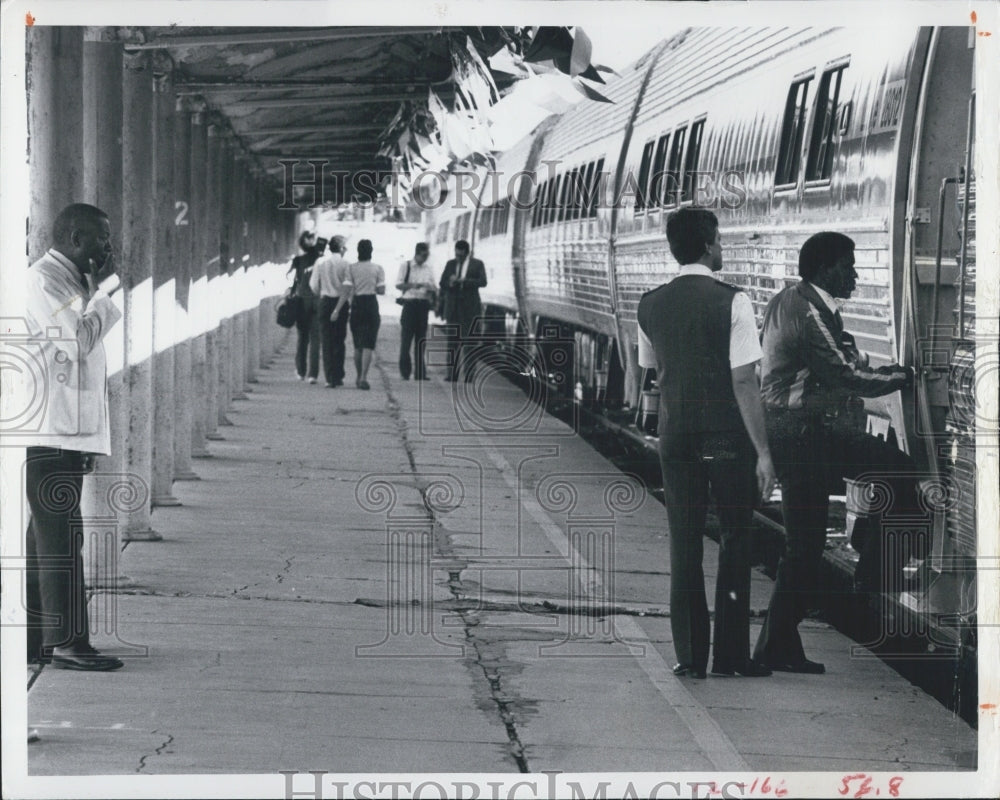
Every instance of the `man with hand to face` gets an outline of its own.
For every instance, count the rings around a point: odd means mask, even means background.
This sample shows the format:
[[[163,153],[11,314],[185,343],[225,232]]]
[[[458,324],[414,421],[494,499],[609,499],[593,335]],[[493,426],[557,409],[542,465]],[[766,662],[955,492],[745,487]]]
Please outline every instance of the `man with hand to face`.
[[[82,557],[83,534],[79,510],[83,476],[93,470],[95,454],[111,454],[105,353],[102,341],[122,315],[109,296],[119,288],[107,214],[92,205],[72,204],[59,213],[53,225],[53,246],[27,270],[26,316],[30,342],[36,348],[44,387],[27,387],[29,391],[42,390],[43,400],[38,414],[16,437],[26,445],[26,490],[31,516],[26,535],[28,638],[28,662],[51,663],[54,668],[99,671],[114,670],[124,666],[119,659],[100,653],[90,645]]]

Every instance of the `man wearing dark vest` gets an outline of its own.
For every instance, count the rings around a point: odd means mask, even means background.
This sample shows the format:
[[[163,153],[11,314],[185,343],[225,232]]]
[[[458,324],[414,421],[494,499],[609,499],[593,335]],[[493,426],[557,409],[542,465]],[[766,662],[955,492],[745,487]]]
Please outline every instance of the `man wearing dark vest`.
[[[923,517],[918,498],[913,460],[891,443],[866,433],[862,397],[880,397],[910,385],[913,370],[894,363],[871,369],[866,355],[857,350],[853,337],[845,331],[837,303],[850,297],[856,286],[854,241],[837,232],[820,232],[805,241],[798,256],[801,281],[780,291],[767,305],[763,328],[762,388],[768,437],[782,486],[782,509],[786,539],[766,620],[755,648],[754,658],[776,670],[808,674],[823,674],[825,665],[806,658],[797,625],[803,619],[818,580],[826,536],[829,496],[843,493],[846,479],[867,476],[889,500],[886,515],[913,520]],[[886,582],[898,584],[912,543],[902,534],[881,535],[881,520],[870,519],[864,531],[855,531],[851,542],[862,552],[855,576],[860,588],[883,590]],[[919,555],[919,540],[913,550]]]
[[[752,307],[747,295],[713,277],[723,267],[717,217],[706,209],[682,208],[667,219],[667,240],[681,271],[672,281],[642,295],[637,313],[640,330],[640,366],[656,366],[660,394],[659,447],[669,529],[671,569],[670,614],[677,663],[673,674],[704,679],[709,655],[710,627],[702,564],[709,486],[714,494],[721,528],[715,611],[713,674],[764,677],[772,672],[749,658],[749,549],[753,507],[759,497],[768,497],[776,481],[765,433],[764,416],[755,368],[761,354]]]

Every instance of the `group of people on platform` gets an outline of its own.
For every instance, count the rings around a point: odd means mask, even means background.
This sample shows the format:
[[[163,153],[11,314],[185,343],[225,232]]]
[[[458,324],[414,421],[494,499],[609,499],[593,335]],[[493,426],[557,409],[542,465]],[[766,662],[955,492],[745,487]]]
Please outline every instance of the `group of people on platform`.
[[[329,241],[308,230],[299,236],[300,253],[294,258],[287,273],[295,273],[291,290],[298,303],[296,322],[298,335],[295,359],[297,379],[317,384],[321,354],[327,388],[342,387],[345,376],[346,340],[348,326],[352,334],[357,389],[371,389],[367,379],[381,321],[377,297],[386,293],[385,268],[372,261],[373,247],[371,241],[364,238],[357,243],[357,261],[350,263],[343,255],[348,251],[344,236],[333,236]],[[472,356],[463,351],[463,341],[469,338],[482,311],[479,289],[488,283],[483,262],[471,256],[469,243],[461,239],[455,245],[455,258],[447,262],[439,282],[435,282],[428,243],[417,243],[413,256],[399,265],[396,284],[401,305],[399,371],[401,379],[427,380],[425,356],[429,314],[433,310],[448,323],[449,366],[446,380],[472,379]]]
[[[314,232],[306,231],[299,236],[300,254],[293,259],[289,273],[295,272],[291,293],[298,298],[297,330],[298,336],[295,360],[297,378],[313,384],[317,383],[321,353],[327,389],[342,386],[345,377],[346,341],[348,325],[352,334],[357,389],[371,389],[367,379],[381,323],[377,297],[385,293],[385,273],[382,266],[372,261],[373,247],[371,240],[363,239],[357,243],[357,262],[348,262],[344,256],[348,249],[343,236],[334,236],[330,240],[318,239]],[[323,255],[328,243],[330,252]]]
[[[705,678],[712,643],[712,674],[766,677],[777,671],[821,675],[825,665],[806,657],[798,626],[814,602],[825,541],[830,494],[842,494],[845,480],[876,476],[887,487],[888,505],[881,514],[912,518],[920,515],[914,461],[890,442],[864,432],[861,397],[881,397],[912,385],[914,370],[894,363],[873,369],[844,328],[838,305],[856,289],[854,241],[839,232],[820,232],[805,241],[798,258],[800,281],[783,289],[768,302],[760,335],[748,295],[714,277],[723,265],[718,219],[711,211],[684,207],[667,218],[667,240],[681,270],[674,279],[643,295],[638,306],[640,366],[656,369],[660,397],[658,442],[669,530],[671,574],[670,609],[678,676]],[[780,480],[785,542],[766,619],[751,657],[749,636],[750,536],[754,506],[769,497]],[[855,578],[859,588],[872,591],[901,581],[902,569],[918,545],[883,529],[878,514],[857,527],[851,539],[861,555]],[[710,488],[715,500],[721,530],[712,640],[702,568],[703,543]]]
[[[837,304],[856,289],[854,243],[841,233],[823,232],[808,238],[798,255],[801,281],[782,290],[768,303],[760,336],[747,295],[715,279],[723,264],[718,219],[709,210],[684,208],[667,218],[667,243],[682,269],[675,279],[645,294],[639,303],[640,365],[656,368],[660,390],[659,445],[669,527],[671,568],[670,609],[678,676],[705,678],[711,641],[702,562],[709,489],[714,493],[721,526],[712,672],[723,675],[768,676],[775,670],[818,675],[825,666],[806,657],[798,629],[811,600],[824,545],[829,496],[848,478],[877,472],[889,487],[890,506],[883,513],[906,516],[920,513],[913,460],[894,446],[854,425],[858,397],[882,397],[912,384],[913,370],[894,364],[873,369],[844,328]],[[81,554],[80,487],[97,454],[110,454],[110,420],[103,340],[123,315],[109,298],[118,288],[108,215],[92,205],[74,204],[61,211],[53,224],[52,247],[27,271],[26,322],[50,380],[35,427],[20,433],[27,450],[26,493],[31,512],[26,538],[29,660],[65,669],[107,671],[122,667],[121,660],[91,647]],[[311,333],[318,324],[327,386],[343,384],[346,325],[352,329],[358,388],[364,389],[380,322],[376,296],[385,292],[384,268],[373,262],[371,241],[358,242],[356,263],[346,262],[344,237],[334,236],[326,259],[312,234],[302,234],[302,253],[293,261],[298,296],[314,299],[303,318],[296,362],[298,377],[316,379],[319,364]],[[399,269],[397,283],[403,306],[400,375],[427,378],[422,346],[435,293],[451,330],[448,380],[470,379],[472,364],[461,351],[482,311],[478,291],[487,281],[483,262],[471,257],[469,243],[459,240],[436,285],[423,242]],[[767,617],[751,658],[749,638],[750,534],[754,504],[769,496],[780,479],[786,540]],[[858,579],[871,581],[900,572],[912,552],[905,540],[888,544],[875,517],[865,535],[852,540],[861,552]]]

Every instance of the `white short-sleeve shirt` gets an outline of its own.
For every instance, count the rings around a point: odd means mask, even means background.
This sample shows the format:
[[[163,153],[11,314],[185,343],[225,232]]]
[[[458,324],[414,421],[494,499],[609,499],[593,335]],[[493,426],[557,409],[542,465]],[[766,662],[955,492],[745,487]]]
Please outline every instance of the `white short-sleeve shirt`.
[[[731,370],[758,361],[762,355],[752,303],[744,292],[736,292],[732,301],[729,357]],[[640,367],[653,368],[657,367],[655,349],[645,333],[639,326],[638,358]],[[701,264],[691,264],[682,267],[678,275],[702,275],[715,278],[714,274],[708,267]]]

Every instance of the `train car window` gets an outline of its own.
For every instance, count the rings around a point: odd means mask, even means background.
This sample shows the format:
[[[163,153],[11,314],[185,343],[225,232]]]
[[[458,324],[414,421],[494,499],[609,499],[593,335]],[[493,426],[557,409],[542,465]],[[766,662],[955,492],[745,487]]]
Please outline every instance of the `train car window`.
[[[561,173],[554,178],[547,207],[547,211],[545,223],[550,224],[556,221],[559,209],[559,202],[562,190],[563,176]]]
[[[558,210],[558,221],[563,221],[567,218],[567,214],[571,201],[571,196],[574,183],[573,178],[573,172],[568,172],[563,175],[562,180],[562,187],[559,195]]]
[[[834,150],[833,142],[838,127],[836,122],[839,111],[838,107],[842,77],[846,65],[842,65],[824,72],[818,87],[816,99],[816,112],[806,165],[806,181],[828,180],[831,176]]]
[[[566,175],[563,195],[564,197],[560,216],[560,220],[571,220],[576,201],[578,172],[578,169],[573,169]]]
[[[540,223],[545,194],[548,187],[548,181],[544,181],[536,188],[535,195],[532,211],[532,227],[538,227]]]
[[[592,197],[594,189],[593,184],[593,178],[596,162],[590,162],[581,169],[581,187],[580,200],[578,210],[578,216],[582,218],[586,218],[590,216],[589,210],[592,203]]]
[[[501,203],[500,212],[498,216],[498,220],[497,233],[502,234],[506,234],[508,230],[511,205],[509,198],[505,198]]]
[[[806,121],[806,107],[809,85],[812,80],[812,76],[792,83],[788,93],[783,121],[775,181],[777,187],[797,184],[801,155],[801,151]]]
[[[461,215],[458,221],[455,238],[456,240],[468,240],[469,229],[471,216],[471,212],[467,211]]]
[[[547,192],[546,190],[545,200],[540,221],[543,226],[549,224],[553,219],[554,198],[556,194],[558,181],[558,175],[548,180]]]
[[[587,217],[596,217],[597,213],[598,203],[600,202],[601,180],[604,163],[604,159],[602,158],[597,161],[589,182],[589,190],[587,212]]]
[[[663,201],[665,205],[677,205],[680,196],[682,159],[687,131],[687,126],[675,130],[665,177],[665,186],[663,194]]]
[[[436,243],[442,243],[447,241],[447,234],[449,226],[449,221],[446,221],[438,225],[437,232]]]
[[[651,207],[659,207],[663,205],[666,185],[664,171],[669,144],[670,134],[666,133],[658,139],[653,162],[649,201]]]
[[[580,174],[579,167],[571,171],[567,178],[569,184],[566,193],[566,202],[565,219],[571,220],[576,218],[576,211],[579,200],[579,184]]]
[[[573,204],[573,219],[579,219],[582,215],[583,209],[585,208],[587,187],[586,170],[588,165],[583,165],[576,170],[574,195]]]
[[[588,185],[587,171],[588,167],[592,169],[592,164],[580,166],[576,172],[576,186],[574,194],[573,215],[574,220],[581,218],[586,207]]]
[[[487,206],[480,209],[480,215],[478,227],[478,236],[481,238],[486,238],[492,235],[492,219],[495,209],[491,206]]]
[[[647,206],[650,170],[655,140],[650,140],[644,147],[640,167],[635,204],[635,209],[637,213],[644,211]]]
[[[696,175],[700,156],[700,150],[705,120],[701,119],[693,123],[691,127],[684,167],[682,194],[681,198],[682,202],[691,201],[694,195]]]

